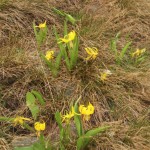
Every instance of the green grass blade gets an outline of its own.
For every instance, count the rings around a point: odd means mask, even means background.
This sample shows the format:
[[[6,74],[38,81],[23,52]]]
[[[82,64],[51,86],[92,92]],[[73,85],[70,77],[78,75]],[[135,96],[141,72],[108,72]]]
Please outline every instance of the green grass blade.
[[[65,48],[63,44],[61,43],[58,44],[58,45],[60,49],[61,53],[65,60],[68,70],[70,71],[70,62]],[[59,37],[57,33],[57,31],[55,27],[55,25],[53,28],[54,32],[57,42],[59,42]],[[66,32],[67,32],[67,31],[63,31]],[[63,29],[65,30],[65,28]],[[65,25],[65,22],[64,23]]]
[[[60,51],[56,58],[55,67],[58,71],[59,70],[62,56],[62,52]]]
[[[117,46],[117,42],[119,38],[120,32],[118,32],[114,39],[111,40],[111,46],[110,44],[111,50],[115,53],[115,57],[117,60],[118,55]]]
[[[133,42],[128,42],[124,47],[121,52],[120,55],[120,60],[122,60],[127,50],[131,44]]]
[[[68,34],[67,27],[67,21],[65,19],[64,24],[64,36]]]
[[[75,115],[74,118],[75,123],[78,135],[78,137],[82,136],[83,132],[83,130],[81,120],[81,116],[79,115]],[[75,112],[79,114],[78,105],[76,102],[74,107],[75,111]]]
[[[65,16],[65,13],[64,12],[59,10],[54,7],[52,8],[53,12],[54,12],[59,15],[64,16]]]
[[[62,121],[60,112],[57,111],[55,114],[55,119],[58,125],[60,130],[62,130],[63,126],[62,128]]]
[[[3,117],[0,116],[0,121],[8,121],[12,122],[15,118]]]
[[[32,90],[31,93],[34,94],[37,99],[41,104],[41,105],[45,105],[45,101],[40,93],[34,90]]]
[[[78,47],[79,43],[78,38],[76,35],[73,45],[73,49],[71,50],[70,51],[70,59],[71,65],[71,69],[76,65],[78,57]]]

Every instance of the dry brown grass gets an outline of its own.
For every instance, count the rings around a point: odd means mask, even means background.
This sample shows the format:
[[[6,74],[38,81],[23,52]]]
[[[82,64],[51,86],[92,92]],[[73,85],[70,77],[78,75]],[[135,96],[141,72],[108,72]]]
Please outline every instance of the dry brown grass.
[[[85,126],[90,128],[102,125],[110,125],[111,129],[103,135],[96,138],[89,148],[99,150],[142,150],[148,150],[150,146],[149,144],[150,136],[149,130],[150,126],[149,121],[150,87],[150,80],[149,78],[150,72],[149,68],[150,64],[148,58],[146,62],[137,67],[128,65],[123,68],[115,64],[113,53],[110,53],[109,48],[110,39],[115,36],[117,32],[121,31],[121,38],[119,43],[119,48],[124,45],[126,36],[129,35],[129,39],[133,41],[133,48],[139,47],[141,48],[146,47],[149,58],[150,35],[150,3],[146,0],[143,1],[139,0],[100,0],[82,1],[78,0],[74,1],[68,0],[69,1],[62,0],[61,2],[50,0],[41,1],[35,0],[31,2],[21,1],[10,1],[0,6],[0,36],[1,34],[0,42],[1,46],[0,51],[0,116],[11,116],[22,115],[32,117],[28,109],[25,105],[25,94],[32,89],[40,91],[46,100],[46,106],[42,109],[40,118],[47,120],[47,124],[51,122],[50,127],[53,127],[54,121],[54,114],[56,110],[64,111],[81,95],[81,104],[91,102],[95,107],[95,113],[90,122]],[[49,36],[42,51],[44,51],[52,47],[57,49],[53,34],[51,30],[54,23],[61,32],[62,28],[62,20],[52,12],[50,8],[54,6],[75,15],[78,10],[82,18],[78,23],[78,27],[81,31],[80,38],[80,57],[78,66],[72,73],[68,74],[63,64],[58,78],[53,78],[48,70],[40,62],[36,52],[36,46],[32,26],[33,19],[38,23],[47,20],[49,31]],[[10,144],[13,136],[25,134],[30,134],[22,129],[9,127],[7,123],[1,123],[0,125],[3,129],[3,131],[0,130],[0,138],[4,137]],[[98,59],[91,64],[86,65],[81,58],[85,55],[84,50],[84,46],[96,46],[100,50]],[[106,83],[101,83],[98,77],[100,70],[107,69],[111,69],[113,74]],[[49,134],[48,129],[44,134]],[[73,149],[72,145],[67,149]],[[5,141],[5,144],[1,146],[7,145]]]

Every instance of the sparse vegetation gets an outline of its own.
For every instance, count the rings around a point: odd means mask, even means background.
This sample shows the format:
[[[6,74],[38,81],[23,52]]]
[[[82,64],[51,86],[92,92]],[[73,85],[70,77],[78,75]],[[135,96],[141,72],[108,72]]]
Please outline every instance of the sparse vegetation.
[[[0,52],[0,149],[9,150],[22,150],[26,149],[33,150],[53,150],[57,149],[66,150],[80,150],[85,149],[94,150],[125,150],[129,149],[138,150],[149,150],[150,132],[150,113],[149,108],[150,100],[150,81],[149,77],[150,73],[149,51],[150,41],[150,3],[146,0],[108,0],[104,1],[94,0],[89,1],[77,0],[73,1],[67,0],[58,1],[50,0],[42,1],[38,0],[28,1],[22,1],[2,0],[0,3],[0,22],[1,26],[0,35],[1,35],[0,42],[1,45]]]

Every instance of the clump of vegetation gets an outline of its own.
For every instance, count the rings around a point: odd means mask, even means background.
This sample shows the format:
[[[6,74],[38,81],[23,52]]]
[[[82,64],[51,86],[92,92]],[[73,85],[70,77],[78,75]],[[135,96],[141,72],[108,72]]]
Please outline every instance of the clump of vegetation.
[[[150,9],[147,1],[139,1],[132,0],[132,2],[119,0],[100,2],[96,0],[90,1],[64,1],[60,2],[48,0],[47,2],[34,1],[30,2],[18,1],[4,1],[0,2],[2,28],[1,33],[2,37],[0,40],[1,45],[0,52],[0,119],[0,126],[3,130],[0,131],[0,149],[31,150],[37,149],[41,150],[62,149],[76,149],[80,150],[87,149],[149,149],[149,96],[150,98],[149,87],[149,38],[148,34],[150,30],[149,25]]]

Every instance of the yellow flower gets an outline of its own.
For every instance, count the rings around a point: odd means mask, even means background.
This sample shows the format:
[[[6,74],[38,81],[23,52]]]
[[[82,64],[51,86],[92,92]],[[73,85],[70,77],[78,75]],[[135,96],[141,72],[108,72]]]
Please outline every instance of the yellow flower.
[[[91,60],[97,59],[96,58],[98,54],[98,49],[95,47],[89,48],[91,47],[89,47],[85,48],[86,51],[89,56],[85,59],[88,60],[92,59]]]
[[[89,104],[86,108],[84,105],[80,105],[79,108],[79,112],[83,115],[83,119],[87,121],[90,119],[90,115],[93,114],[95,109],[93,105],[89,102]]]
[[[23,125],[24,121],[31,121],[31,119],[22,117],[20,116],[16,117],[13,121],[15,127],[17,124]]]
[[[41,131],[45,130],[45,122],[41,123],[39,122],[35,122],[34,125],[35,130],[37,131]]]
[[[144,49],[140,49],[142,50],[138,49],[134,52],[132,53],[131,54],[132,57],[137,57],[143,54],[146,50],[145,47]]]
[[[54,51],[47,51],[45,57],[47,60],[50,60],[54,58]]]
[[[64,38],[59,38],[60,41],[57,43],[62,43],[62,42],[66,43],[70,42],[74,40],[76,35],[75,31],[71,31],[70,33],[64,36]]]
[[[71,110],[68,114],[67,112],[65,116],[64,114],[62,117],[63,118],[62,123],[65,119],[66,123],[70,123],[69,122],[72,117],[74,117],[74,115],[80,115],[76,113],[73,106],[72,106]]]
[[[38,138],[40,135],[40,131],[46,130],[45,129],[45,125],[46,127],[44,120],[41,124],[41,122],[36,122],[34,123],[34,127],[37,132],[36,131]]]
[[[110,70],[105,70],[103,73],[102,72],[100,77],[101,81],[105,81],[106,80],[108,76],[112,74]]]
[[[34,26],[40,28],[45,28],[46,26],[46,21],[43,23],[39,24],[39,26]]]

